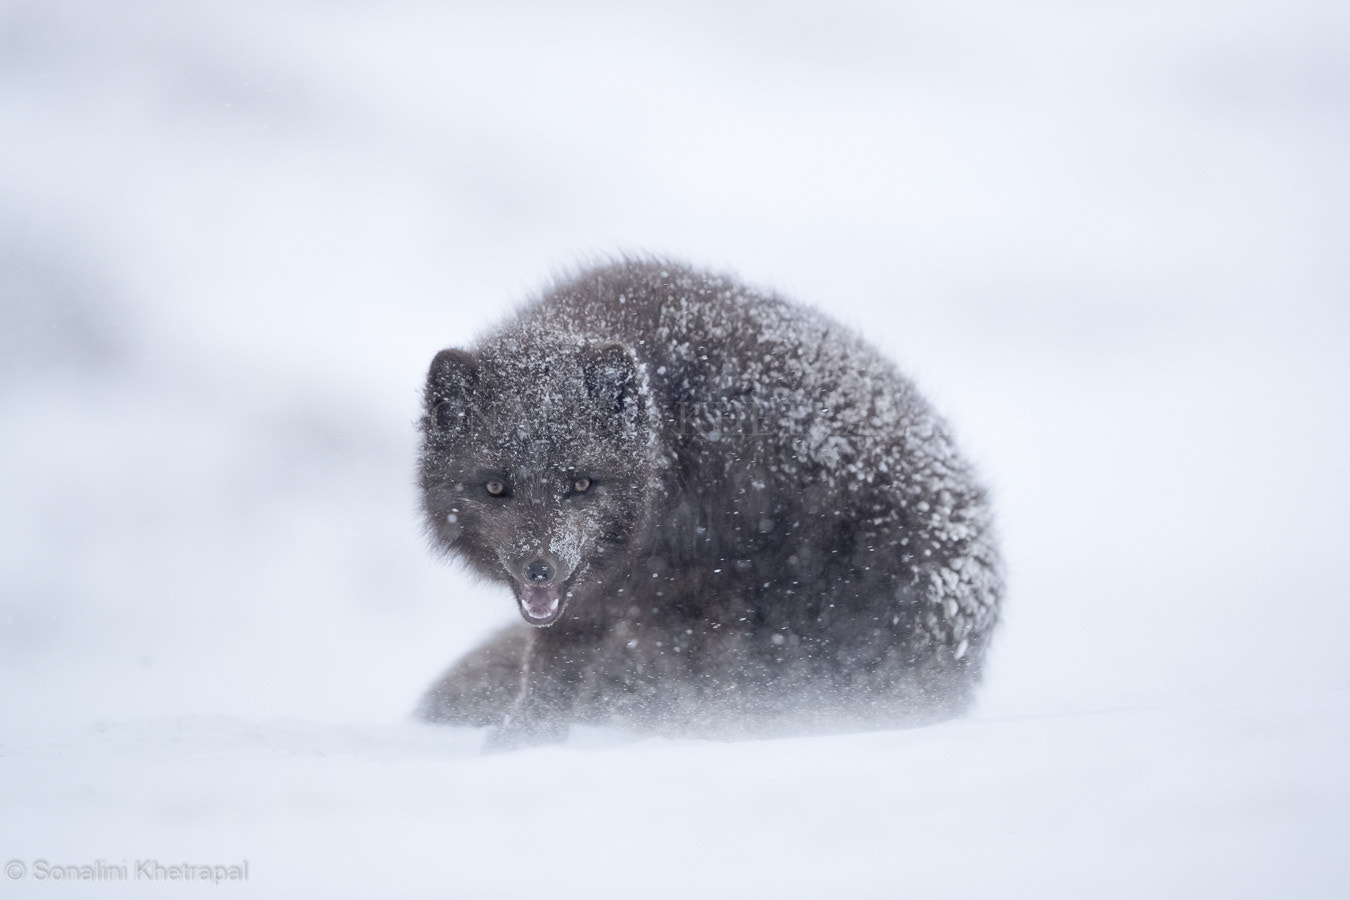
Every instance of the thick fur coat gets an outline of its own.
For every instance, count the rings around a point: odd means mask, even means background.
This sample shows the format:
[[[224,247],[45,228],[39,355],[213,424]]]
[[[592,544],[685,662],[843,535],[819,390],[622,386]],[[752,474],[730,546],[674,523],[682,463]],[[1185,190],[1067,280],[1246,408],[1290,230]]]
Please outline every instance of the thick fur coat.
[[[986,492],[954,445],[948,428],[906,378],[857,335],[809,309],[722,277],[662,262],[627,261],[595,268],[554,286],[467,350],[443,350],[432,363],[426,386],[419,477],[427,526],[436,548],[510,590],[524,621],[508,627],[454,665],[423,699],[421,715],[431,721],[493,726],[493,741],[510,744],[560,739],[570,723],[617,723],[660,730],[730,735],[916,724],[956,715],[970,702],[999,612],[1002,578]]]

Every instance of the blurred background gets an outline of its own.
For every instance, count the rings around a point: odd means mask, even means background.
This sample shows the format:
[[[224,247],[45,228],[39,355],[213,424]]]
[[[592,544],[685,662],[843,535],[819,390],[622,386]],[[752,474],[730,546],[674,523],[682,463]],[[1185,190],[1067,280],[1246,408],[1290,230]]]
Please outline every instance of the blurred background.
[[[825,310],[879,344],[931,395],[995,489],[1012,586],[978,716],[1030,716],[1150,705],[1226,703],[1350,688],[1344,578],[1350,397],[1350,6],[1337,2],[917,3],[686,2],[682,4],[260,0],[202,3],[0,1],[0,721],[9,727],[198,713],[397,723],[448,661],[516,612],[505,593],[432,560],[420,531],[412,476],[419,383],[436,349],[465,342],[561,271],[614,253],[652,252],[727,271]]]

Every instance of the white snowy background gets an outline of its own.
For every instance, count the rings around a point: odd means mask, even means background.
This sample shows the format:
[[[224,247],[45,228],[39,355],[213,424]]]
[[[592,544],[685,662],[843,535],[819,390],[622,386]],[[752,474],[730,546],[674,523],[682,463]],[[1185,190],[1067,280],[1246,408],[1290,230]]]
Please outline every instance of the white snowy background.
[[[1350,6],[1342,2],[720,2],[568,4],[281,0],[3,0],[0,4],[0,862],[22,862],[25,878],[0,877],[2,897],[1335,897],[1350,891],[1350,607],[1344,571],[1350,539]],[[1011,587],[979,708],[964,720],[922,730],[739,743],[660,740],[589,730],[563,746],[482,756],[479,734],[411,723],[414,700],[448,662],[516,612],[503,593],[432,561],[419,531],[412,477],[417,391],[432,353],[470,338],[561,269],[623,250],[664,253],[781,290],[863,331],[927,389],[996,490]],[[33,866],[141,861],[250,865],[246,884],[57,884],[35,880]]]

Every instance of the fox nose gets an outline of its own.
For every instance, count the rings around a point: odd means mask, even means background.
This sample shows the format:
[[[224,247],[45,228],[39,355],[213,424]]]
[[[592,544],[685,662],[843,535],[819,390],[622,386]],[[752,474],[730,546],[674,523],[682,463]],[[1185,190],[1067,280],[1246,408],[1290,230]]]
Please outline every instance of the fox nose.
[[[541,584],[553,580],[556,573],[554,565],[544,558],[536,558],[528,563],[525,568],[526,577],[528,581]]]

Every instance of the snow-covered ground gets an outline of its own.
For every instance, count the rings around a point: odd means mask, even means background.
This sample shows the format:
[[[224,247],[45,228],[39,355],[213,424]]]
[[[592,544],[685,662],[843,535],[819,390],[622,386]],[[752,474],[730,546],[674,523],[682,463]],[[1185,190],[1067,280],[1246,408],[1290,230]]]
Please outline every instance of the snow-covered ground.
[[[1350,542],[1350,166],[1350,8],[1341,3],[869,3],[498,4],[12,0],[0,4],[0,865],[0,896],[135,895],[582,897],[1343,896],[1350,882],[1350,597],[1338,571]],[[425,364],[576,260],[628,250],[665,253],[778,288],[862,330],[913,373],[950,419],[996,489],[1012,587],[980,706],[968,719],[922,730],[723,744],[585,730],[564,746],[483,756],[477,734],[410,724],[411,704],[442,667],[515,611],[502,595],[429,558],[414,514],[412,423]],[[136,883],[137,861],[250,867],[244,884]],[[62,885],[36,877],[40,862],[129,868],[129,882]]]

